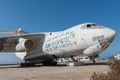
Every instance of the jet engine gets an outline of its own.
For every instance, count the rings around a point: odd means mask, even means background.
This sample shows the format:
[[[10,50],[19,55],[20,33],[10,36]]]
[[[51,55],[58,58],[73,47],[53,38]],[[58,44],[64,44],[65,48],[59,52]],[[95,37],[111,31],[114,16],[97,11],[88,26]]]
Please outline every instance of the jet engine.
[[[30,50],[33,46],[33,41],[31,40],[26,39],[22,38],[20,38],[17,43],[16,47],[16,51],[26,51]]]
[[[3,43],[1,41],[0,43],[0,51],[2,51],[4,47]]]

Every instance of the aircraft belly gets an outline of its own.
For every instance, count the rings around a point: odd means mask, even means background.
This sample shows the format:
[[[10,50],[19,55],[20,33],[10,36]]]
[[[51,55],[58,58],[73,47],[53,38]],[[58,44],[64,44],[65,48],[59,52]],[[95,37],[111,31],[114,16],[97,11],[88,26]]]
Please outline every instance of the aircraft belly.
[[[78,47],[77,49],[77,46],[75,47],[72,48],[72,47],[68,49],[63,49],[56,51],[54,51],[47,54],[51,55],[54,55],[58,57],[65,57],[74,56],[82,54],[82,49],[81,51]],[[76,49],[75,50],[75,48],[76,48]]]
[[[40,52],[39,53],[31,54],[30,54],[24,57],[26,58],[23,59],[31,61],[37,61],[41,62],[51,59],[49,60],[53,59],[53,56],[50,55],[46,53]]]

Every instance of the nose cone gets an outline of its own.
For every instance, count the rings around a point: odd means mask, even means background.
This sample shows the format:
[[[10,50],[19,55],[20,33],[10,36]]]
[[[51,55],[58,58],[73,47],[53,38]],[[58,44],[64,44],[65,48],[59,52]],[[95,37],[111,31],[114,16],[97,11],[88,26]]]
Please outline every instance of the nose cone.
[[[108,33],[110,37],[114,37],[116,35],[116,31],[112,29],[107,29],[107,33]]]
[[[113,40],[114,39],[116,35],[116,31],[112,29],[108,28],[106,28],[104,32],[105,32],[106,38],[110,39],[112,42]]]

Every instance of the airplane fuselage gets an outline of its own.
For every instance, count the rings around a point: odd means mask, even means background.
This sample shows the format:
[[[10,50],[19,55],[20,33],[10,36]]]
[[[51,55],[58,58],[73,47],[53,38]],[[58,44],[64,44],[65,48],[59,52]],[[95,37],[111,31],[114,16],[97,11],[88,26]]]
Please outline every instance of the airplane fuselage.
[[[50,60],[48,59],[52,57],[52,59],[55,58],[64,57],[68,57],[80,55],[84,55],[93,56],[98,54],[103,51],[110,45],[114,38],[116,34],[117,33],[113,30],[112,29],[97,25],[98,24],[90,23],[84,23],[86,24],[81,24],[68,29],[63,31],[55,32],[50,32],[44,33],[44,37],[45,36],[43,41],[38,43],[38,47],[37,47],[30,52],[32,53],[25,54],[21,56],[21,54],[16,53],[17,56],[22,58],[23,59],[30,61],[38,61],[42,62],[46,60]]]
[[[58,57],[62,57],[71,56],[82,55],[86,53],[84,52],[85,50],[86,49],[92,46],[97,45],[95,46],[99,48],[99,50],[94,52],[93,51],[92,55],[95,55],[100,53],[101,52],[105,49],[104,47],[108,48],[106,47],[109,47],[107,45],[102,47],[101,43],[99,42],[101,41],[105,41],[103,42],[107,41],[107,39],[111,38],[106,34],[110,34],[104,30],[108,29],[104,27],[103,27],[93,28],[89,29],[91,28],[82,28],[81,25],[77,25],[77,26],[71,28],[64,31],[57,32],[53,32],[46,34],[45,39],[45,41],[43,45],[43,50],[46,54],[47,53],[51,55],[54,55]],[[91,55],[91,53],[89,54],[86,55]]]

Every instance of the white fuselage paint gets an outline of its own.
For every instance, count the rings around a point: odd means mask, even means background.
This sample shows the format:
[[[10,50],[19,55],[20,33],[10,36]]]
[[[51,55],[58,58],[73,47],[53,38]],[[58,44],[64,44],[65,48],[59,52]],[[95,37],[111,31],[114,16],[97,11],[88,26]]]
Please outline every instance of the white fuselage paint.
[[[45,40],[43,45],[43,49],[42,47],[44,53],[46,53],[50,55],[54,55],[58,57],[64,57],[80,55],[85,55],[83,54],[92,55],[98,54],[107,48],[104,47],[109,46],[109,45],[112,41],[114,38],[116,34],[117,33],[113,30],[102,26],[97,26],[99,25],[92,26],[93,23],[87,23],[79,25],[78,25],[63,31],[57,32],[55,32],[45,33]],[[89,24],[91,24],[91,27],[85,27]]]
[[[77,26],[76,26],[61,32],[52,32],[48,34],[46,34],[45,43],[44,41],[43,50],[44,52],[49,54],[51,55],[55,55],[61,57],[67,56],[78,55],[84,54],[84,51],[88,48],[92,46],[97,44],[98,47],[101,48],[100,44],[99,46],[99,41],[97,40],[104,40],[109,39],[111,38],[111,34],[106,31],[110,29],[103,27],[102,28],[90,29],[89,28],[83,29],[80,27],[83,25],[79,25]],[[96,52],[100,52],[104,50],[105,49],[101,49]],[[98,38],[94,40],[93,38],[96,38],[97,36]]]

